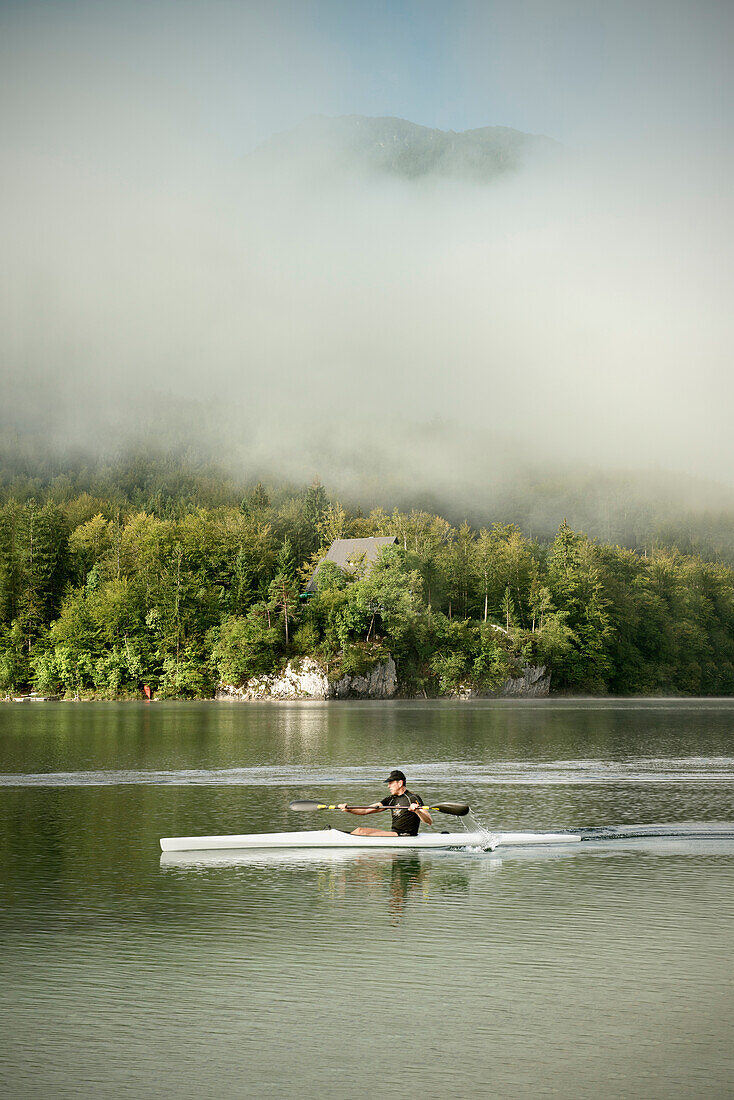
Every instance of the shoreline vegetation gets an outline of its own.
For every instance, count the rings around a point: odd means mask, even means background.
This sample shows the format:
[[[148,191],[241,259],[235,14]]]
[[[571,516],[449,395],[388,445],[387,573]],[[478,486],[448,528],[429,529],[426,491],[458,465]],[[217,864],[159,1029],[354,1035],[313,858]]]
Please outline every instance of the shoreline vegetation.
[[[316,660],[330,682],[365,676],[392,657],[397,669],[397,697],[453,697],[490,695],[529,667],[545,666],[552,677],[552,694],[631,696],[725,696],[734,694],[734,568],[665,546],[637,550],[598,542],[562,523],[552,539],[532,539],[513,524],[497,522],[477,530],[423,510],[362,512],[330,499],[320,482],[303,489],[250,487],[238,502],[216,499],[216,486],[189,478],[186,489],[119,480],[104,491],[80,491],[71,479],[57,478],[45,485],[6,481],[0,488],[0,699],[29,695],[118,700],[143,698],[146,686],[154,698],[209,699],[222,687],[282,673],[291,661]],[[383,549],[373,566],[355,559],[347,572],[328,561],[320,566],[316,593],[305,594],[306,585],[334,539],[395,536],[397,544]]]

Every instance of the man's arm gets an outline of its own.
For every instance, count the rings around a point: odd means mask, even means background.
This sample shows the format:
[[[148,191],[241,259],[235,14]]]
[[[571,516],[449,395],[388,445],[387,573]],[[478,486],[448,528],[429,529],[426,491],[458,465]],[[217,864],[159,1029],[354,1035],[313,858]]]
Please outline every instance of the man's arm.
[[[381,803],[376,803],[368,807],[349,808],[346,803],[342,803],[337,806],[343,812],[347,812],[361,816],[374,814],[385,810],[387,807]]]
[[[423,806],[416,802],[412,802],[409,807],[410,810],[418,815],[420,819],[424,824],[431,825],[433,824],[431,815]]]

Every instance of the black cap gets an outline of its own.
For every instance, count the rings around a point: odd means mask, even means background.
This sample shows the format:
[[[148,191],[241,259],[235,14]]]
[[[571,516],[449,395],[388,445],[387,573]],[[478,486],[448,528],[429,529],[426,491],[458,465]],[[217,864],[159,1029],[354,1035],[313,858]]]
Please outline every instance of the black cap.
[[[405,774],[401,771],[397,769],[393,769],[385,781],[388,783],[392,781],[401,781],[402,783],[406,783],[406,778]]]

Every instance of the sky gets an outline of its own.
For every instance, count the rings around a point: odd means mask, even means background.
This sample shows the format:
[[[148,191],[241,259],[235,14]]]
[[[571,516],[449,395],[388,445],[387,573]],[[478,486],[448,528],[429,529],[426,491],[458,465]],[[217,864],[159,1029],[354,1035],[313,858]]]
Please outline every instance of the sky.
[[[525,469],[638,469],[693,474],[732,486],[732,156],[734,5],[720,2],[556,0],[413,2],[166,0],[0,3],[0,231],[4,260],[0,301],[1,422],[4,430],[40,430],[46,440],[106,450],[152,418],[165,438],[199,431],[243,474],[256,467],[351,488],[399,470],[415,485],[481,494],[492,479],[524,476]],[[271,135],[290,130],[313,114],[394,116],[449,131],[499,124],[562,142],[563,157],[483,188],[454,181],[431,187],[370,179],[346,188],[320,174],[318,162],[255,173],[249,154]]]

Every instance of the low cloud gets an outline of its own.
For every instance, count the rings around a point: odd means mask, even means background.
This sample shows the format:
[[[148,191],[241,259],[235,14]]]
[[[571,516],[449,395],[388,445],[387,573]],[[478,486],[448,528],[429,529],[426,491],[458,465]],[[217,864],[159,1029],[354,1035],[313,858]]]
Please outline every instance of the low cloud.
[[[728,416],[733,394],[729,289],[732,277],[731,157],[716,133],[663,127],[660,143],[621,139],[618,131],[484,184],[429,177],[413,180],[359,171],[304,145],[284,158],[245,155],[244,148],[186,126],[171,83],[148,85],[149,101],[113,94],[100,63],[75,78],[62,74],[52,94],[57,129],[46,125],[37,102],[22,99],[30,78],[17,67],[3,78],[16,106],[2,128],[5,193],[0,214],[5,270],[0,319],[4,382],[3,421],[55,443],[109,450],[157,419],[169,434],[184,407],[183,439],[197,431],[223,462],[245,474],[256,469],[303,480],[315,474],[349,492],[402,481],[413,494],[450,493],[452,484],[470,501],[533,470],[636,469],[688,473],[734,485]],[[129,56],[118,43],[110,55],[129,64]]]

